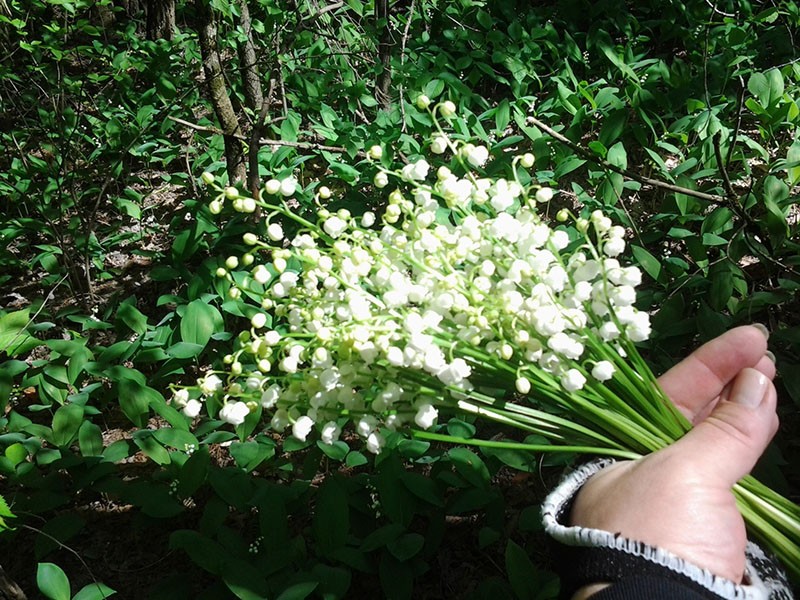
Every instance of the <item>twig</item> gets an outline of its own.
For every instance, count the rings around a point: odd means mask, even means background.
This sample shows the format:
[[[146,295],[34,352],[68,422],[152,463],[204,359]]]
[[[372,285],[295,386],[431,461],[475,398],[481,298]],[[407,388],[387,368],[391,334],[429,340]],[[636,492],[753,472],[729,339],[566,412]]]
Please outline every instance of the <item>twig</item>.
[[[0,350],[0,353],[8,351],[22,334],[35,320],[42,311],[47,303],[49,301],[53,299],[55,290],[62,284],[69,275],[69,273],[67,273],[58,281],[48,293],[41,305],[34,315],[29,320],[24,327],[22,327],[6,346]]]
[[[719,131],[713,136],[712,141],[714,148],[715,155],[718,165],[718,169],[722,177],[724,187],[729,199],[732,203],[736,201],[737,195],[731,184],[731,182],[722,155],[720,143],[721,143],[721,131]]]
[[[401,40],[401,51],[400,55],[401,71],[405,61],[405,52],[411,24],[414,13],[416,0],[412,0],[409,10],[407,20]],[[404,96],[404,87],[401,83],[400,88],[400,96],[401,124],[401,130],[404,134],[407,128],[406,123]]]
[[[281,146],[288,146],[303,149],[320,150],[339,153],[343,153],[347,151],[346,147],[330,146],[309,142],[294,142],[262,138],[257,142],[262,145]],[[195,130],[202,131],[219,135],[229,135],[241,141],[248,141],[248,138],[239,134],[226,134],[218,128],[198,125],[170,115],[168,118],[180,124]]]
[[[743,77],[739,75],[740,89],[737,104],[737,121],[731,137],[731,140],[727,154],[725,164],[726,168],[730,165],[737,140],[739,132],[741,127],[743,112],[744,101],[746,89],[745,83]]]
[[[26,524],[20,524],[21,527],[29,530],[46,537],[59,546],[59,548],[66,550],[75,556],[86,570],[94,583],[99,589],[100,583],[88,565],[78,552],[72,548],[66,545],[53,536],[44,531],[28,525]]]
[[[641,183],[715,203],[727,203],[727,198],[718,195],[705,193],[647,177],[624,169],[598,157],[590,151],[575,143],[535,118],[529,116],[528,120],[553,138],[562,143],[583,157],[610,170]]]

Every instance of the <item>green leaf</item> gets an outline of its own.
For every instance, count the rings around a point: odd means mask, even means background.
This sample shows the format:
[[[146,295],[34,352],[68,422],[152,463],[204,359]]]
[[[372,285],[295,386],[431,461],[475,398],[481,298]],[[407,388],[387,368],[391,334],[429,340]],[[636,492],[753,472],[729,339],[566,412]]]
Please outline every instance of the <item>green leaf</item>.
[[[78,437],[79,445],[82,456],[86,457],[101,456],[104,448],[101,428],[97,425],[89,421],[84,421],[81,425],[78,432]]]
[[[458,473],[473,486],[479,488],[488,488],[490,483],[490,474],[485,464],[481,458],[473,452],[465,448],[452,448],[448,451],[448,455]]]
[[[398,537],[387,544],[387,550],[398,560],[402,562],[414,557],[421,551],[425,543],[425,539],[422,535],[415,533],[407,533]]]
[[[147,457],[154,461],[156,464],[163,465],[169,464],[171,460],[169,452],[159,443],[150,430],[143,430],[136,432],[133,436],[133,441]]]
[[[150,401],[157,401],[160,395],[157,391],[142,384],[137,381],[128,379],[123,379],[118,382],[117,386],[120,405],[125,415],[130,419],[132,423],[138,427],[144,427],[149,409]]]
[[[4,352],[10,357],[27,353],[32,349],[42,344],[42,342],[32,336],[25,330],[30,320],[29,316],[30,308],[26,308],[22,310],[0,315],[0,355]]]
[[[39,563],[37,571],[37,585],[40,591],[48,598],[52,600],[70,600],[71,596],[71,591],[69,581],[66,575],[62,569],[53,563]]]
[[[456,418],[451,418],[447,424],[447,431],[450,436],[468,439],[472,438],[475,434],[477,430],[472,424]]]
[[[511,540],[509,540],[506,547],[505,558],[505,564],[509,582],[511,585],[517,598],[524,600],[535,598],[539,591],[532,586],[534,580],[531,575],[537,571],[537,569],[532,562],[525,551],[517,544]]]
[[[646,273],[652,278],[657,281],[661,272],[661,264],[649,251],[639,246],[631,244],[631,250],[637,262]]]
[[[74,596],[72,600],[102,600],[116,594],[116,591],[102,583],[92,583],[85,586]]]
[[[324,554],[332,555],[346,543],[350,525],[350,515],[347,494],[343,485],[335,476],[326,480],[324,484],[319,488],[312,524],[312,529],[320,551]]]
[[[181,338],[184,342],[198,345],[202,348],[206,346],[213,333],[217,333],[223,329],[223,318],[219,311],[213,306],[199,299],[189,303],[186,307],[181,320],[180,327]],[[170,349],[166,351],[170,354]]]
[[[275,446],[252,441],[231,444],[229,450],[236,462],[238,466],[248,472],[250,472],[257,468],[262,462],[274,456],[275,452]]]
[[[285,589],[275,600],[305,600],[318,586],[320,582],[301,582],[293,585]]]
[[[327,444],[318,440],[316,443],[317,446],[329,459],[341,462],[347,456],[350,451],[348,444],[344,441],[338,440],[331,444]]]
[[[241,600],[262,600],[269,596],[269,592],[267,583],[261,571],[253,566],[242,560],[231,559],[227,562],[223,571],[223,580],[228,588]]]
[[[119,307],[116,314],[117,318],[133,331],[140,335],[144,334],[147,330],[147,317],[136,308],[133,301],[122,303]]]
[[[345,465],[351,468],[362,466],[368,463],[367,457],[362,453],[358,451],[350,451],[345,459]]]
[[[761,107],[767,108],[770,103],[770,84],[766,76],[762,73],[755,72],[751,75],[746,86],[752,95],[756,97]]]
[[[54,415],[52,423],[52,437],[53,443],[59,447],[67,447],[75,438],[81,425],[84,413],[84,407],[77,404],[68,404],[59,408]]]
[[[800,139],[798,139],[790,146],[787,152],[787,163],[791,166],[787,167],[788,183],[791,188],[796,185],[800,180]]]

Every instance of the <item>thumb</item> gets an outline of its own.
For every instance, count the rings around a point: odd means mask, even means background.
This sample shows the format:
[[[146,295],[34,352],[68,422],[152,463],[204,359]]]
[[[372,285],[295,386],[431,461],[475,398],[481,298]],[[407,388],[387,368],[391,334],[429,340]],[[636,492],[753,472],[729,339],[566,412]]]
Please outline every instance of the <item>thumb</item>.
[[[776,412],[776,392],[771,380],[761,372],[751,368],[744,368],[733,381],[727,398],[719,402],[709,416],[700,423],[676,444],[697,462],[697,466],[711,478],[721,479],[724,484],[730,487],[751,471],[778,429],[778,418]]]

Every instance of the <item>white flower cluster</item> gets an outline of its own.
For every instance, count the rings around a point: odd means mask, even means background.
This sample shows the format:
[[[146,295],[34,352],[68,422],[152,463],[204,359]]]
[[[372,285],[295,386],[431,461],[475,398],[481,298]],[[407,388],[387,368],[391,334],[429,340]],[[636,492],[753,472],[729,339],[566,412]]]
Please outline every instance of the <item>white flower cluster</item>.
[[[252,280],[264,288],[262,307],[275,317],[269,328],[265,313],[251,318],[251,328],[239,335],[240,346],[231,358],[228,387],[214,374],[197,382],[201,395],[225,398],[218,417],[238,426],[257,402],[272,414],[271,427],[279,432],[291,426],[292,435],[303,441],[316,428],[325,444],[338,440],[345,419],[350,419],[371,452],[379,452],[385,442],[380,430],[412,424],[427,430],[437,422],[439,407],[451,407],[483,384],[501,379],[520,393],[535,395],[539,386],[567,395],[614,378],[616,369],[608,355],[620,357],[619,338],[640,342],[650,334],[649,316],[633,307],[641,273],[636,267],[623,267],[616,257],[625,250],[624,232],[599,211],[571,227],[552,228],[538,213],[536,204],[552,200],[553,189],[536,185],[526,189],[515,179],[485,179],[471,173],[490,159],[487,147],[455,143],[439,132],[430,143],[433,154],[454,150],[465,170],[460,176],[444,165],[436,170],[423,158],[395,172],[380,170],[374,182],[382,188],[394,177],[405,189],[392,191],[379,228],[372,212],[355,219],[348,211],[319,210],[317,227],[307,227],[286,243],[281,225],[271,222],[261,246],[270,250],[270,263],[252,266]],[[188,416],[197,416],[199,404],[181,390],[173,400]],[[295,185],[276,182],[268,192],[276,195]],[[534,157],[525,154],[520,163],[531,166]],[[382,155],[373,147],[369,156]]]

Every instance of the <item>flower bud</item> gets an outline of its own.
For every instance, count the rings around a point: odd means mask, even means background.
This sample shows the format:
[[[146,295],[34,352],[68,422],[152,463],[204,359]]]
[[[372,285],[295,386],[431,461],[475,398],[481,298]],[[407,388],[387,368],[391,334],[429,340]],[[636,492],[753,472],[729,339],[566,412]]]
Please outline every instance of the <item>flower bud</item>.
[[[434,154],[441,154],[445,152],[448,147],[448,142],[446,137],[440,136],[436,136],[432,141],[430,146],[431,150]]]
[[[225,260],[225,265],[227,269],[232,270],[239,266],[239,261],[237,257],[235,256],[230,256]]]
[[[367,211],[362,215],[361,222],[361,226],[365,228],[373,227],[371,226],[374,225],[376,218],[375,213],[371,211]]]
[[[253,328],[258,329],[263,328],[266,324],[267,320],[267,316],[263,313],[256,313],[251,319],[251,324]]]
[[[431,101],[429,97],[424,94],[420,94],[416,99],[416,106],[421,110],[427,109],[430,105]]]
[[[227,270],[223,267],[219,267],[216,271],[216,276],[220,278],[224,278],[227,274]]]
[[[550,201],[553,197],[554,193],[552,189],[548,187],[542,187],[536,192],[535,196],[537,201],[541,203],[545,203]]]
[[[576,229],[581,233],[585,233],[589,230],[590,222],[586,219],[581,218],[576,221]]]
[[[243,242],[247,245],[255,245],[258,241],[258,239],[256,235],[252,233],[248,232],[243,235]]]
[[[569,218],[569,211],[566,209],[562,209],[557,212],[556,217],[557,221],[562,222],[566,222]]]
[[[380,160],[383,155],[383,148],[379,145],[372,145],[368,151],[368,155],[370,159],[376,160]]]
[[[525,153],[520,159],[520,165],[524,168],[532,168],[535,162],[535,156],[531,153]]]
[[[318,191],[318,195],[320,199],[326,200],[330,198],[331,196],[331,190],[326,186],[321,186]]]
[[[453,102],[448,100],[442,103],[439,108],[440,114],[445,118],[449,118],[453,117],[456,113],[456,107]]]
[[[520,394],[528,394],[531,389],[531,382],[525,377],[520,377],[516,379],[515,385],[517,390]]]
[[[229,186],[225,188],[224,192],[225,196],[229,199],[235,199],[239,197],[239,191],[234,187]]]
[[[214,183],[215,179],[214,175],[208,172],[204,172],[201,176],[201,179],[206,185],[210,185]]]
[[[288,197],[294,194],[296,190],[297,184],[296,180],[290,177],[289,178],[283,179],[280,183],[279,191],[283,196]]]
[[[385,172],[380,172],[375,175],[373,182],[377,188],[383,188],[387,186],[389,181],[388,176]]]
[[[237,376],[241,374],[243,369],[242,365],[240,362],[236,361],[230,365],[230,371],[232,375]]]
[[[281,186],[281,182],[275,178],[268,180],[265,186],[265,190],[268,194],[273,195],[277,194],[279,191]]]
[[[209,210],[212,214],[217,215],[218,213],[219,215],[222,210],[222,203],[217,200],[213,200],[209,205]]]
[[[270,240],[276,242],[282,240],[284,236],[284,233],[282,227],[279,223],[271,223],[267,228],[267,234]]]
[[[243,266],[250,266],[254,261],[254,257],[252,254],[248,253],[242,256],[242,258],[241,262]]]
[[[241,205],[241,212],[248,213],[254,213],[257,207],[256,201],[252,198],[243,198]]]
[[[231,287],[228,291],[227,295],[230,299],[235,300],[240,298],[241,296],[241,292],[239,289],[235,287]]]

